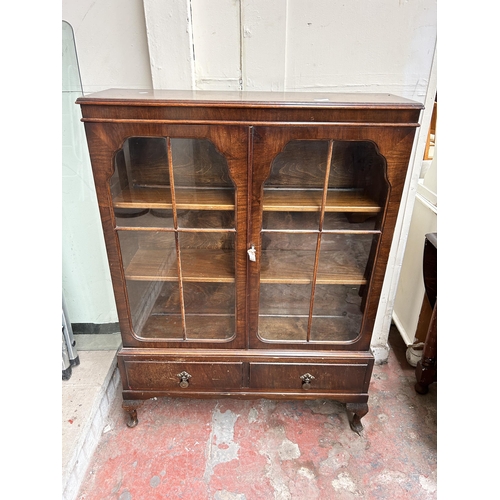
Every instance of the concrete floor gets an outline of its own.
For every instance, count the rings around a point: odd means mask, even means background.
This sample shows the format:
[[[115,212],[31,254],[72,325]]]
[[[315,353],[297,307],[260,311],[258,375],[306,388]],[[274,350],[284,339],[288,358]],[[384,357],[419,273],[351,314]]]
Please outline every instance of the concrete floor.
[[[365,430],[359,435],[350,430],[344,406],[328,400],[304,401],[235,400],[231,399],[197,400],[171,398],[147,400],[138,412],[139,424],[134,429],[127,428],[119,391],[111,406],[95,450],[83,477],[77,500],[151,500],[167,498],[229,500],[305,499],[433,499],[437,498],[437,384],[432,385],[427,396],[417,395],[414,390],[414,370],[405,360],[406,347],[394,327],[389,338],[392,349],[387,364],[375,367],[370,389],[370,411],[363,419]]]

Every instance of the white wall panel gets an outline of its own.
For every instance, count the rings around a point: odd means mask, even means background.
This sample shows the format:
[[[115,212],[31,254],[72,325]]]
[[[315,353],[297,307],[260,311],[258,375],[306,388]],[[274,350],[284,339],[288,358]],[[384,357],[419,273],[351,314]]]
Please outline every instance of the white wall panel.
[[[153,88],[158,89],[189,89],[193,88],[194,68],[192,37],[191,8],[190,0],[144,0],[144,8],[150,59]]]
[[[325,90],[390,92],[424,102],[434,49],[436,32],[436,4],[434,0],[423,0],[402,2],[398,0],[367,1],[363,0],[335,1],[327,0],[288,0],[286,80],[285,85],[287,90],[305,89],[312,90],[320,88]]]
[[[193,29],[194,54],[195,62],[195,88],[201,89],[236,90],[240,89],[241,83],[241,75],[240,2],[236,0],[191,0]]]
[[[243,90],[283,91],[285,86],[286,39],[287,19],[287,0],[277,0],[270,2],[266,0],[245,0],[242,4],[242,62]]]

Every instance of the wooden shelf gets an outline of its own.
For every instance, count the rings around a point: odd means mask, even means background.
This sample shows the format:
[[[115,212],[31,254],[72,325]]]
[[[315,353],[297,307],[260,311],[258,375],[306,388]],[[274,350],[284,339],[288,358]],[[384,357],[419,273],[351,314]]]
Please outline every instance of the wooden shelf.
[[[235,319],[234,315],[186,315],[186,328],[187,340],[193,340],[228,341],[235,333]],[[180,315],[153,315],[149,317],[141,331],[140,336],[146,338],[154,338],[158,339],[167,338],[171,340],[183,341],[182,324],[182,320]]]
[[[183,293],[186,315],[223,316],[234,315],[235,307],[235,290],[234,283],[200,283],[190,282],[183,285]],[[179,286],[177,282],[164,282],[150,315],[179,315],[181,310],[180,299]]]
[[[230,189],[207,189],[185,188],[177,188],[175,193],[176,197],[176,206],[177,210],[234,210],[234,190]],[[164,188],[142,188],[126,189],[122,191],[117,195],[113,196],[113,206],[116,208],[142,208],[165,209],[172,209],[172,202],[170,188],[166,187]]]
[[[261,316],[309,316],[312,288],[310,284],[265,284],[260,287],[259,308]],[[359,286],[351,285],[317,285],[315,288],[313,314],[318,317],[336,317],[348,315],[352,318],[357,317],[362,318],[361,306],[362,298],[359,292]]]
[[[264,190],[263,211],[284,211],[315,212],[320,211],[323,193],[322,190],[301,190],[279,189]],[[381,207],[359,190],[328,190],[327,201],[325,209],[326,212],[350,212],[377,213],[381,211]]]
[[[259,336],[264,340],[272,342],[306,342],[307,338],[308,317],[300,316],[259,316]],[[321,341],[325,342],[348,341],[352,340],[357,336],[358,330],[353,330],[349,320],[344,317],[330,316],[328,317],[313,317],[311,332],[311,341]]]
[[[322,190],[306,190],[272,189],[264,191],[263,204],[263,211],[279,211],[316,212],[321,211]],[[176,205],[178,210],[235,210],[233,189],[211,189],[177,188],[176,193]],[[131,209],[142,209],[146,208],[161,209],[172,209],[172,203],[170,189],[166,188],[144,188],[126,189],[113,197],[113,204],[114,208]],[[376,214],[381,211],[381,207],[359,190],[329,190],[325,210],[327,212],[355,212]]]
[[[261,283],[304,284],[311,283],[313,276],[315,252],[307,250],[267,250],[262,253],[261,264]],[[367,282],[364,276],[364,269],[360,269],[356,262],[348,252],[337,252],[331,252],[331,258],[327,258],[327,252],[321,253],[319,267],[317,275],[317,284],[342,284],[361,285]]]
[[[183,281],[188,282],[211,282],[230,283],[234,282],[234,255],[232,251],[197,249],[186,249],[181,251],[181,258]],[[306,284],[311,283],[313,275],[314,251],[274,251],[263,251],[262,262],[261,283],[290,284]],[[139,249],[132,259],[125,272],[126,279],[141,281],[178,281],[176,257],[173,249],[167,250]],[[360,269],[352,260],[342,259],[344,252],[333,252],[331,260],[323,257],[320,261],[317,277],[317,284],[340,284],[361,285],[367,282],[364,276],[364,269]],[[341,266],[335,261],[340,259],[344,261]]]
[[[234,264],[234,251],[199,249],[181,249],[182,278],[186,282],[224,282],[229,283],[235,281]],[[125,272],[125,279],[143,281],[177,281],[178,277],[176,256],[174,248],[160,250],[152,249],[139,249],[132,259]]]

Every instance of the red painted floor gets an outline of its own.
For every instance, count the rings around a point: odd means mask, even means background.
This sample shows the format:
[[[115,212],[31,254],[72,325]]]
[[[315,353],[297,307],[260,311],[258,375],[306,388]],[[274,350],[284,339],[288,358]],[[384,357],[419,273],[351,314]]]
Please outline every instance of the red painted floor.
[[[168,499],[201,500],[235,500],[392,499],[436,499],[437,444],[436,432],[437,384],[432,385],[427,396],[417,395],[414,390],[414,370],[405,360],[405,347],[397,331],[391,331],[390,342],[392,347],[388,364],[375,367],[370,390],[369,412],[363,419],[364,431],[359,435],[350,430],[344,405],[326,400],[281,402],[260,399],[253,401],[225,399],[216,400],[162,399],[146,401],[138,411],[139,425],[132,429],[126,427],[120,396],[111,410],[112,429],[103,435],[92,460],[78,498],[82,500],[145,500]]]

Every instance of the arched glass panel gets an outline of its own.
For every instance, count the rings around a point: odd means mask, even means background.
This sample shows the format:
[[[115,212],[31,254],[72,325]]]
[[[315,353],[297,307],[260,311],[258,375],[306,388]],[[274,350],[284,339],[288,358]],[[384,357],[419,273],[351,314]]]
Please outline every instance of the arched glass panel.
[[[130,311],[134,331],[138,337],[177,341],[228,341],[235,336],[235,190],[229,174],[227,162],[210,141],[202,139],[159,137],[129,137],[115,156],[115,170],[110,182],[116,228],[120,243]]]
[[[385,175],[385,159],[379,155],[374,144],[366,141],[299,140],[289,142],[273,162],[263,190],[262,247],[260,279],[259,337],[266,342],[350,342],[359,335],[369,275],[382,224],[381,216],[388,194],[388,185]]]

